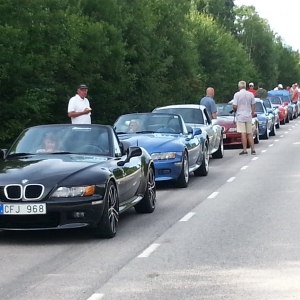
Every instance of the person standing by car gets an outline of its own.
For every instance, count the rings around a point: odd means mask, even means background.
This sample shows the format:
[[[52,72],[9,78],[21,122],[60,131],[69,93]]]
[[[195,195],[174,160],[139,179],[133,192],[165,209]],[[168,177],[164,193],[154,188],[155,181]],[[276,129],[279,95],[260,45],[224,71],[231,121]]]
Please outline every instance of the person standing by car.
[[[268,95],[266,90],[263,88],[263,84],[262,83],[258,83],[258,88],[256,92],[256,98],[264,99],[267,98],[267,94]]]
[[[217,109],[215,101],[213,98],[215,93],[214,88],[210,87],[209,86],[206,90],[206,96],[201,99],[200,101],[200,105],[202,105],[206,107],[208,113],[212,119],[217,119]]]
[[[68,109],[68,115],[71,119],[72,124],[91,124],[91,110],[89,100],[85,97],[87,96],[88,88],[85,84],[82,84],[77,87],[77,94],[69,100]]]
[[[291,102],[296,103],[297,103],[299,99],[299,95],[298,84],[296,83],[294,84],[293,85],[293,90],[291,98]]]
[[[254,142],[252,134],[252,117],[254,117],[255,109],[255,100],[254,95],[250,92],[246,90],[246,82],[241,80],[238,84],[239,92],[236,92],[233,99],[233,109],[236,113],[237,128],[237,132],[240,132],[242,141],[243,151],[238,155],[243,155],[248,154],[247,149],[247,140],[251,148],[251,154],[253,155],[257,154],[254,148]]]
[[[252,83],[249,83],[249,87],[248,91],[252,93],[253,93],[254,97],[256,94],[256,90],[254,88],[254,83],[250,82]]]

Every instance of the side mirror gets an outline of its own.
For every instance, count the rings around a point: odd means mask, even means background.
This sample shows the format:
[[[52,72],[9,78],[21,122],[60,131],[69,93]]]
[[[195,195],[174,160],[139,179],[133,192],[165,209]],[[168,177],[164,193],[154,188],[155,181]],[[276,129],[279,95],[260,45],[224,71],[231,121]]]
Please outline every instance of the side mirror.
[[[202,130],[199,128],[193,128],[192,136],[193,134],[193,136],[202,134]]]
[[[0,149],[0,159],[2,159],[3,160],[6,155],[7,151],[7,149]]]
[[[190,126],[186,126],[188,133],[189,134],[193,134],[193,128]]]
[[[130,161],[131,158],[134,157],[141,156],[142,154],[142,149],[140,147],[132,146],[128,148],[127,155],[126,159],[124,161],[120,161],[116,164],[119,166],[123,166]]]

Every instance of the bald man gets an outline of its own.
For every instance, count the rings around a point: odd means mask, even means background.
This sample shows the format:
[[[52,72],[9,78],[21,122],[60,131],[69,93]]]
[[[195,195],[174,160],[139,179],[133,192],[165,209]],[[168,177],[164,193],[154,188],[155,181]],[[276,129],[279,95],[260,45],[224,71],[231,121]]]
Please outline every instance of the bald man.
[[[212,119],[217,119],[217,109],[216,104],[213,98],[215,93],[214,88],[210,87],[209,86],[206,90],[206,96],[201,99],[200,101],[200,105],[204,105],[206,108],[208,113]]]

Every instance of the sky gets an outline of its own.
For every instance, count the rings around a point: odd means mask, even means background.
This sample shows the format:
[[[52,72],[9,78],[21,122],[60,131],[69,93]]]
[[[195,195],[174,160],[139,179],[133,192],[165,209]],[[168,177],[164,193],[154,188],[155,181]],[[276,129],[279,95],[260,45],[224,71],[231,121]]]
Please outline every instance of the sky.
[[[300,0],[288,0],[282,1],[276,0],[235,0],[235,5],[239,6],[244,5],[250,6],[253,5],[261,18],[267,19],[268,22],[272,31],[278,34],[286,45],[291,46],[295,50],[300,50],[300,39],[298,31],[300,24]]]

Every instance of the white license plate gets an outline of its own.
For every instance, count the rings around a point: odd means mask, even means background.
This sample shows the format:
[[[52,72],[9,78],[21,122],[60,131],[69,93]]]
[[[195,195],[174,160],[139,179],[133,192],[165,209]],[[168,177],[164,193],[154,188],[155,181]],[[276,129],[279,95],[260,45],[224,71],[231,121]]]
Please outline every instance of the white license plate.
[[[226,139],[226,134],[223,134],[223,139]]]
[[[0,204],[0,215],[33,215],[46,214],[46,205],[45,203],[41,203],[39,204]]]

